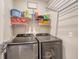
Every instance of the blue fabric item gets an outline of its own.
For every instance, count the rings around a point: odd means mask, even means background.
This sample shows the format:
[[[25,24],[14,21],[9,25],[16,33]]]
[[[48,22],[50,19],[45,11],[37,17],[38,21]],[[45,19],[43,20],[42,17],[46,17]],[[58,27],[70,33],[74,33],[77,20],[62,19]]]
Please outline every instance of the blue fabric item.
[[[11,15],[12,16],[21,17],[22,14],[21,11],[20,11],[16,9],[11,9],[10,13]]]

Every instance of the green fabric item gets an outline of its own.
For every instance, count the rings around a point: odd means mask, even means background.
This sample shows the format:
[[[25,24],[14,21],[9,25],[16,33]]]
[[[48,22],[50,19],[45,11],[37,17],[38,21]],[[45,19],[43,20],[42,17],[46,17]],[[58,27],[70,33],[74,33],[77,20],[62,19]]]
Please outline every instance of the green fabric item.
[[[44,19],[49,19],[49,16],[48,15],[44,15]]]

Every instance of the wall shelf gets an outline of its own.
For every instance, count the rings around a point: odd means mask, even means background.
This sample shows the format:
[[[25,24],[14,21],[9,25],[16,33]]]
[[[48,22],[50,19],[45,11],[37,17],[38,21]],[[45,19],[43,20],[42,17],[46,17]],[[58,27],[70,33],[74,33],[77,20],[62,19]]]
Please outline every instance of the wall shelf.
[[[27,23],[30,19],[29,18],[21,17],[11,17],[11,24],[14,25],[22,25],[23,23],[23,25]]]

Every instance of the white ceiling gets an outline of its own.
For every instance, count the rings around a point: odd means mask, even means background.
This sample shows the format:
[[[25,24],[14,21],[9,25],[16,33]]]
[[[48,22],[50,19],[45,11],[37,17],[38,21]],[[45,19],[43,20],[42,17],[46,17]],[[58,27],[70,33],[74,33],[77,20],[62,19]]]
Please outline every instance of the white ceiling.
[[[47,0],[48,2],[47,1],[48,5],[48,8],[56,11],[60,11],[74,3],[78,1],[76,0]]]

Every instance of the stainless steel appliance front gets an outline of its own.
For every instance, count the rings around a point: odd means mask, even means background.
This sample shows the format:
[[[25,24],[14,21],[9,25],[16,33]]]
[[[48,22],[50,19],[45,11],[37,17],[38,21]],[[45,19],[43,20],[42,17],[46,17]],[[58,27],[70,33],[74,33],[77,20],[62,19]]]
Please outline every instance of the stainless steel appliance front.
[[[17,36],[12,42],[8,44],[7,49],[7,59],[38,59],[38,43],[36,39],[35,39],[33,35],[25,34],[21,34],[17,35]]]

